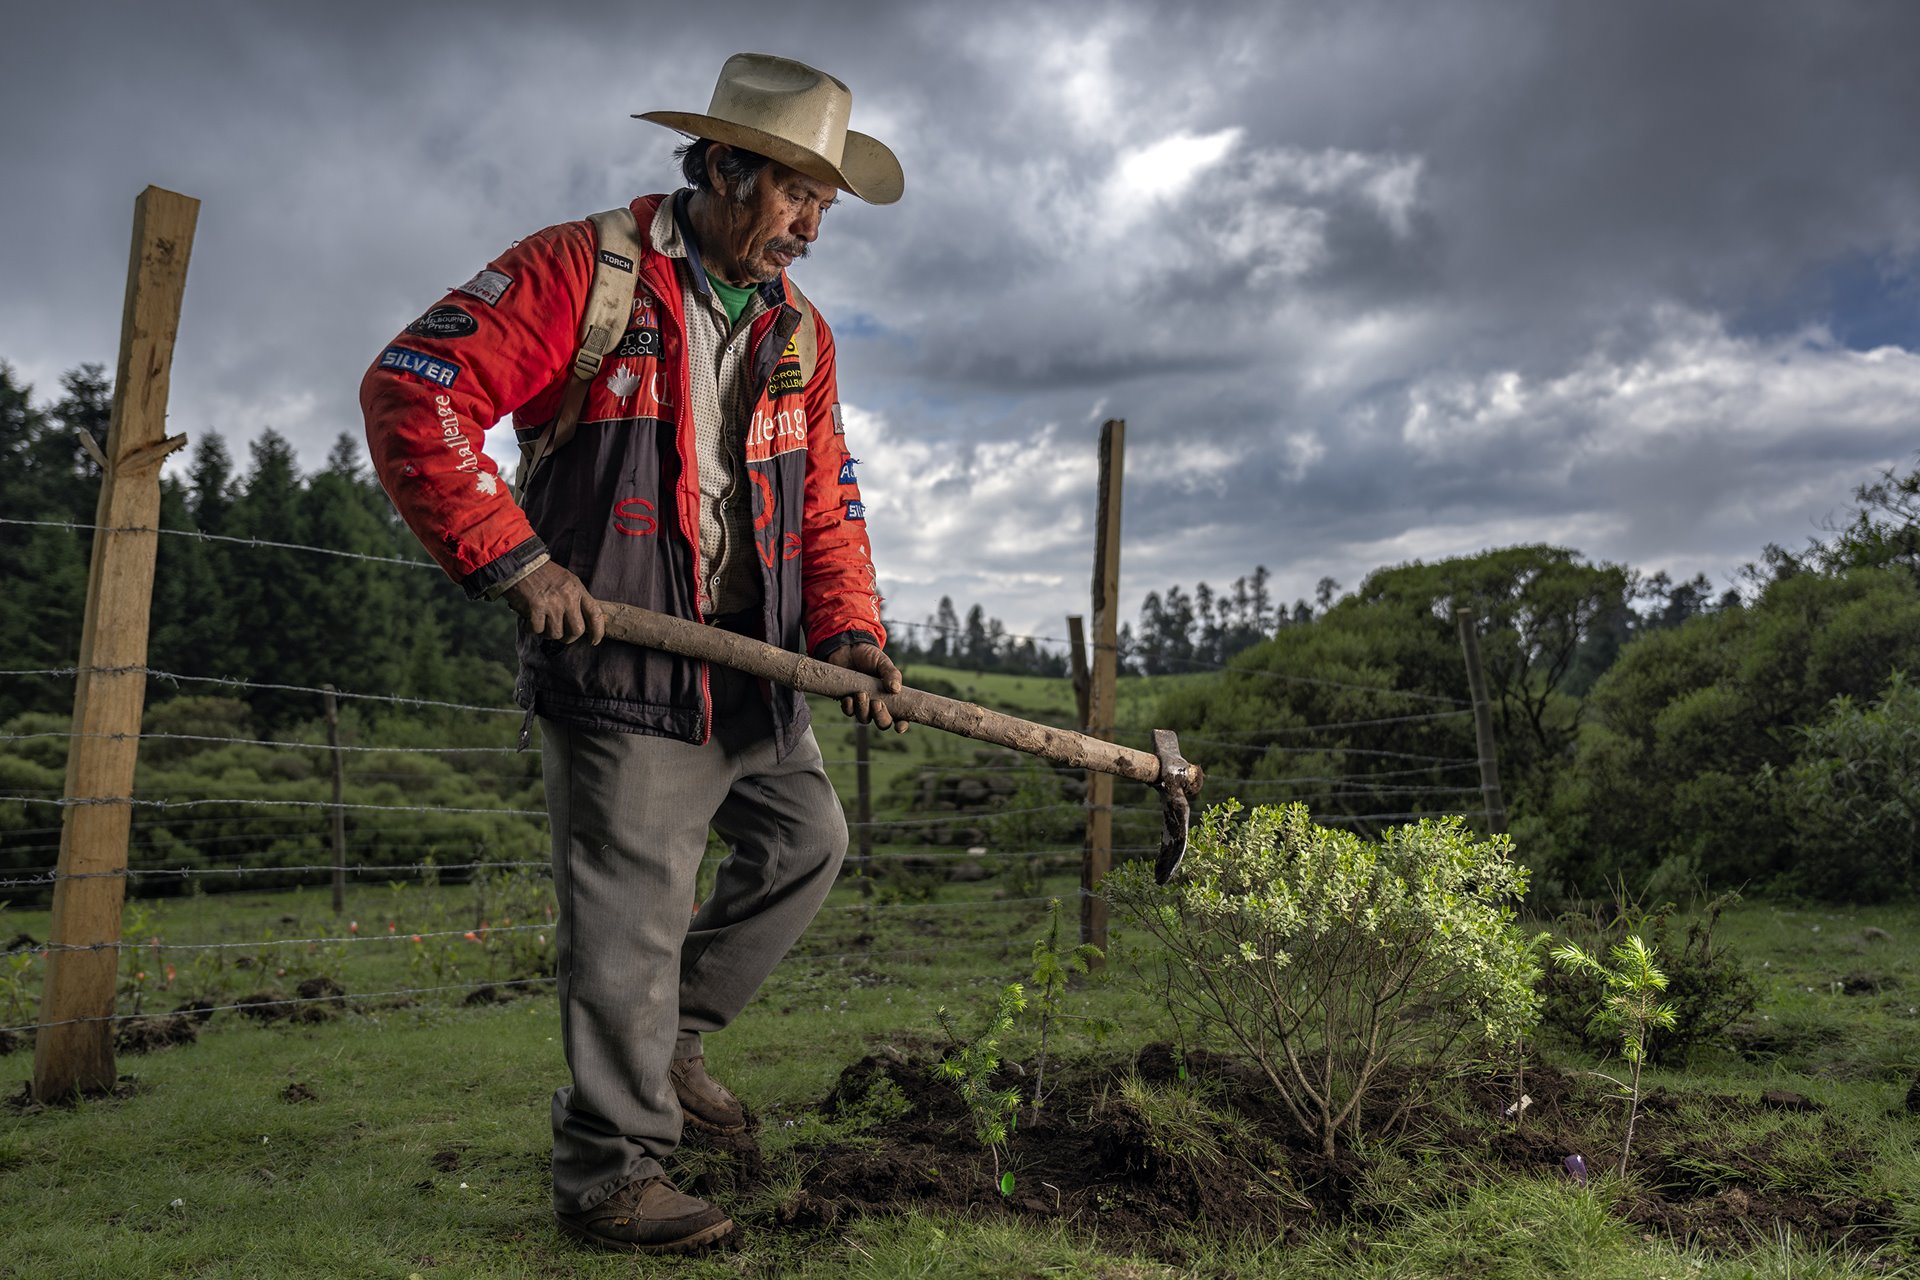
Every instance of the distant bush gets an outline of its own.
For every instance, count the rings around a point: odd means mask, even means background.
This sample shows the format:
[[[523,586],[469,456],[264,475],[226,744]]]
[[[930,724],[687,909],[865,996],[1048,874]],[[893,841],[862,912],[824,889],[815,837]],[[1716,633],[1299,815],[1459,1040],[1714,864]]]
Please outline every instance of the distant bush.
[[[1790,887],[1818,897],[1861,901],[1910,896],[1920,889],[1920,689],[1896,672],[1878,699],[1864,705],[1845,695],[1834,699],[1823,718],[1801,731],[1801,753],[1788,769],[1763,775],[1774,786],[1804,855],[1785,878]]]
[[[1773,581],[1750,607],[1717,612],[1635,639],[1593,688],[1573,765],[1561,772],[1551,801],[1525,847],[1543,885],[1591,897],[1621,879],[1637,890],[1664,864],[1686,864],[1698,880],[1714,887],[1749,886],[1865,901],[1904,888],[1897,869],[1880,860],[1869,883],[1852,878],[1860,859],[1912,861],[1914,819],[1875,805],[1874,795],[1892,796],[1860,770],[1894,764],[1892,735],[1905,709],[1879,725],[1835,715],[1879,694],[1890,671],[1920,667],[1920,586],[1904,571],[1857,568],[1839,577],[1802,573]],[[1841,761],[1823,779],[1817,766],[1783,791],[1766,782],[1821,757]],[[1871,835],[1855,833],[1854,823],[1868,817],[1888,820]],[[1860,756],[1872,738],[1884,754]],[[1799,816],[1790,820],[1781,805],[1791,798]]]
[[[1561,916],[1558,932],[1565,941],[1595,956],[1609,955],[1631,937],[1643,937],[1667,979],[1663,998],[1676,1014],[1672,1027],[1650,1029],[1645,1046],[1648,1061],[1661,1066],[1685,1066],[1698,1049],[1727,1042],[1731,1028],[1754,1013],[1759,997],[1758,988],[1735,952],[1714,940],[1714,929],[1723,910],[1740,899],[1736,893],[1716,898],[1685,918],[1676,918],[1677,909],[1671,901],[1647,910],[1631,902],[1611,904],[1604,912]],[[1604,980],[1589,969],[1557,967],[1542,980],[1543,1021],[1599,1055],[1617,1044],[1617,1030],[1592,1024],[1592,1012],[1604,1002]]]
[[[1357,1132],[1362,1105],[1391,1078],[1401,1092],[1386,1123],[1397,1124],[1420,1096],[1406,1077],[1428,1077],[1484,1047],[1508,1043],[1531,1027],[1538,1010],[1536,948],[1513,926],[1513,908],[1526,888],[1527,871],[1512,860],[1505,836],[1480,842],[1454,817],[1393,829],[1378,843],[1312,824],[1305,806],[1256,807],[1244,816],[1232,801],[1210,810],[1194,831],[1182,872],[1171,885],[1157,886],[1145,864],[1128,865],[1105,881],[1105,896],[1166,946],[1168,967],[1154,987],[1180,1018],[1201,1018],[1223,1029],[1255,1059],[1300,1126],[1331,1155],[1338,1137]]]

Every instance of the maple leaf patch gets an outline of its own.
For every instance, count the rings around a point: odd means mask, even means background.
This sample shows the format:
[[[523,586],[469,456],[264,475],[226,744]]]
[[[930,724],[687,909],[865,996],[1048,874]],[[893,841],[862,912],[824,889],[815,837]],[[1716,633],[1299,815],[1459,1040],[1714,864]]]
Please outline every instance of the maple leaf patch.
[[[619,399],[624,400],[634,395],[640,385],[640,379],[630,366],[620,365],[608,380],[607,385],[608,390]]]

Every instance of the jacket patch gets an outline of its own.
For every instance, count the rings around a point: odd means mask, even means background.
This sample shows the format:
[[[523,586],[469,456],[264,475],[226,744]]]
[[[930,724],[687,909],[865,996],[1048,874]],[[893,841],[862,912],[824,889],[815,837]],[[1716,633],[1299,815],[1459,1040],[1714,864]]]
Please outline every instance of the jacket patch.
[[[450,388],[454,385],[461,371],[457,365],[397,345],[388,347],[382,354],[379,363],[380,367],[410,374],[434,385]]]
[[[589,393],[589,412],[584,420],[595,421],[607,418],[659,418],[665,415],[670,404],[667,386],[668,378],[655,360],[611,363],[603,374],[603,381]]]
[[[662,349],[660,334],[657,328],[638,328],[627,331],[613,353],[615,358],[659,358]]]
[[[857,483],[855,468],[856,459],[849,455],[844,458],[839,474],[837,482],[842,485],[849,485]]]
[[[801,367],[796,359],[789,359],[783,356],[780,362],[775,366],[769,381],[766,394],[769,399],[801,394],[804,389]]]
[[[447,339],[466,337],[477,331],[478,323],[471,314],[458,306],[440,305],[431,309],[407,327],[405,331],[413,335]]]
[[[844,519],[848,521],[864,521],[866,517],[863,501],[853,500],[846,503]]]
[[[834,402],[831,406],[832,430],[835,435],[844,435],[844,421],[840,402]]]
[[[479,272],[465,284],[457,287],[457,291],[476,298],[492,306],[497,306],[513,283],[513,278],[499,271],[488,269]]]
[[[634,272],[634,263],[631,259],[604,249],[597,251],[597,261],[624,271],[630,274]]]

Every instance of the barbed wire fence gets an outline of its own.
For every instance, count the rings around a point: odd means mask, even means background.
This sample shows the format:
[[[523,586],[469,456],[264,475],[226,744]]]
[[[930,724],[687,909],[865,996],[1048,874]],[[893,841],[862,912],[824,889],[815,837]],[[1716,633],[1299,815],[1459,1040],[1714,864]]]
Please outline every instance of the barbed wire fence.
[[[57,944],[18,933],[0,949],[0,1040],[90,1020],[124,1025],[157,1016],[204,1019],[219,1011],[278,1017],[318,1008],[389,1007],[430,995],[471,1000],[550,987],[556,979],[495,962],[510,947],[519,946],[521,967],[552,955],[551,861],[524,832],[504,837],[523,846],[497,857],[495,832],[427,838],[432,824],[448,818],[510,819],[529,828],[546,822],[544,807],[332,800],[286,795],[136,794],[123,797],[74,797],[25,785],[0,788],[0,805],[57,815],[88,805],[123,805],[130,811],[128,865],[109,872],[61,872],[59,824],[0,828],[0,899],[45,896],[67,880],[118,878],[131,890],[129,915],[154,895],[311,886],[340,875],[394,895],[363,933],[357,919],[331,932],[209,941],[171,941],[158,934],[93,944]],[[849,823],[876,843],[858,869],[873,883],[918,876],[921,881],[890,896],[829,904],[822,945],[797,947],[783,968],[839,968],[953,952],[955,939],[945,934],[917,947],[876,946],[872,924],[896,917],[908,929],[928,918],[912,913],[1002,914],[1019,924],[978,940],[1006,951],[1060,894],[1035,891],[936,902],[927,883],[990,878],[1019,863],[1030,871],[1018,884],[1040,891],[1039,871],[1066,871],[1083,851],[1066,838],[1088,806],[1070,797],[1037,804],[1006,804],[1024,791],[1069,796],[1078,771],[977,747],[970,761],[956,753],[887,769],[899,806],[954,803],[938,794],[956,781],[975,781],[989,806]],[[1361,826],[1465,811],[1483,783],[1446,779],[1483,766],[1479,758],[1350,745],[1314,737],[1473,717],[1474,706],[1449,696],[1175,657],[1194,671],[1232,672],[1234,677],[1318,686],[1444,709],[1183,737],[1183,746],[1216,748],[1241,771],[1211,770],[1208,799],[1234,795],[1250,803],[1333,802],[1341,811],[1315,812],[1317,821]],[[92,735],[69,727],[0,734],[0,753],[22,744],[103,739],[326,755],[364,762],[344,775],[362,791],[417,781],[417,773],[366,766],[421,757],[478,773],[500,765],[533,787],[528,757],[512,742],[449,746],[304,741],[296,738],[164,731]],[[175,992],[179,963],[245,961],[278,977],[324,968],[296,960],[384,947],[406,952],[413,972],[464,979],[389,983],[376,990],[349,991],[337,981],[290,994],[270,987],[243,999],[200,996],[161,1016],[143,1010],[149,993]],[[24,1016],[38,966],[54,953],[109,952],[151,963],[119,979],[133,1007],[96,1018],[38,1021]],[[401,927],[400,890],[486,882],[499,876],[547,887],[538,920],[480,915],[469,928]],[[129,666],[90,668],[94,674],[136,674],[168,685],[299,694],[463,716],[524,718],[521,708]],[[427,561],[193,531],[0,517],[0,524],[58,528],[73,532],[155,533],[439,571]],[[1152,855],[1162,816],[1143,786],[1141,803],[1111,806],[1124,827],[1115,854]],[[476,946],[489,958],[487,976],[464,976],[477,966],[419,958],[446,944]],[[77,666],[0,669],[0,679],[73,678],[84,670]],[[857,758],[834,756],[823,761],[844,796]],[[354,817],[353,839],[328,844],[325,826],[337,813]],[[857,949],[833,941],[836,916],[859,922]],[[1309,756],[1312,772],[1275,772],[1265,766]],[[1145,745],[1146,729],[1133,726],[1115,735],[1129,745]],[[1061,637],[1016,635],[1005,640],[1066,645]],[[1391,763],[1390,769],[1341,770],[1342,762]],[[167,826],[176,814],[194,825],[182,833]],[[518,910],[531,908],[538,893],[523,893]]]

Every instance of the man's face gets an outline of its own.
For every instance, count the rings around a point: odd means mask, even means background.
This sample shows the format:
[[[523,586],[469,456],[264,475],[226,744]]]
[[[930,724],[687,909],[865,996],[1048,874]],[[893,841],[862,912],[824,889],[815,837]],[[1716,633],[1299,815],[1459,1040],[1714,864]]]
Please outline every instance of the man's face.
[[[796,259],[805,256],[818,235],[822,216],[836,202],[836,190],[773,161],[762,171],[745,204],[736,203],[728,191],[718,203],[723,211],[725,242],[716,256],[730,268],[731,284],[761,283],[775,278]]]

